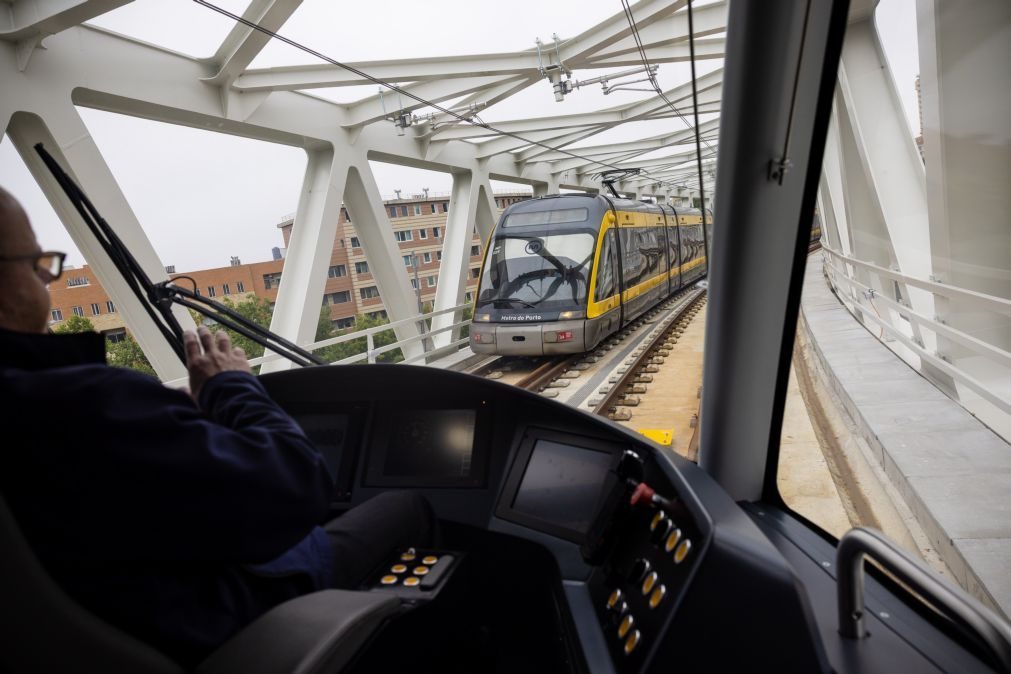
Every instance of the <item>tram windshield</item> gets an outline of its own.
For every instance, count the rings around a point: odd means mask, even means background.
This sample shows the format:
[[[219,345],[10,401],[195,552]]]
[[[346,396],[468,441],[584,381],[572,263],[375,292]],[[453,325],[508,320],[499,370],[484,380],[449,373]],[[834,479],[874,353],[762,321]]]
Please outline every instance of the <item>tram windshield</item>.
[[[529,233],[497,237],[489,254],[478,295],[478,306],[493,306],[497,308],[530,308],[545,309],[581,306],[586,300],[594,249],[595,236],[588,232],[538,235]]]

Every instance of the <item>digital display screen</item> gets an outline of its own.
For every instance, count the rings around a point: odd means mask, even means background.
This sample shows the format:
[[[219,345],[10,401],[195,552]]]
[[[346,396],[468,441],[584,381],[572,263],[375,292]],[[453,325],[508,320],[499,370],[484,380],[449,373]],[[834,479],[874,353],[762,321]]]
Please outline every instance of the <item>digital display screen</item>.
[[[392,477],[466,479],[471,477],[477,413],[474,409],[425,409],[389,413],[388,428],[383,429],[384,442],[381,472],[384,477]]]
[[[611,453],[578,447],[540,438],[535,443],[512,505],[512,510],[522,515],[582,534],[587,532],[593,520],[601,493],[612,459]]]
[[[337,478],[340,472],[341,462],[351,425],[351,418],[349,414],[328,413],[324,414],[302,414],[297,417],[297,422],[313,445],[322,455],[330,471],[332,477]]]

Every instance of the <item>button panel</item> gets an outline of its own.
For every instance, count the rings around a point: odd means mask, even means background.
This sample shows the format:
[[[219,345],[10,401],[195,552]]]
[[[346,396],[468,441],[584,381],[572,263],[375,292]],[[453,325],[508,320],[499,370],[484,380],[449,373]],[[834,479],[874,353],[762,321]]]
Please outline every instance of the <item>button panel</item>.
[[[623,523],[610,558],[603,568],[606,576],[599,576],[603,583],[598,585],[591,581],[591,591],[616,671],[622,674],[641,671],[650,666],[647,659],[669,623],[670,615],[677,607],[691,570],[696,565],[691,561],[700,555],[694,549],[701,535],[681,506],[671,512],[661,509],[634,508]]]

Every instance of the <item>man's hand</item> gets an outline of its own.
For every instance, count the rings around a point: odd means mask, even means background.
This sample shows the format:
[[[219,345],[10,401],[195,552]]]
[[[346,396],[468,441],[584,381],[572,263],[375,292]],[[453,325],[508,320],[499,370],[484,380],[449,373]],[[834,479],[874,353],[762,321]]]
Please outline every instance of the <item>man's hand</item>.
[[[203,384],[218,373],[226,371],[252,372],[242,348],[232,347],[227,333],[223,331],[213,333],[205,327],[199,327],[196,333],[189,331],[184,332],[183,337],[189,374],[191,396],[198,401]]]

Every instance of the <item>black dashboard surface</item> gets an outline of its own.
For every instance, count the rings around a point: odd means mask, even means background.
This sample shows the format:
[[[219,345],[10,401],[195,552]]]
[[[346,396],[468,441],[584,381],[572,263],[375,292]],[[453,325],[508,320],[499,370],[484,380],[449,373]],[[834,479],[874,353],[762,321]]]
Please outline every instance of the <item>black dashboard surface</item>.
[[[736,670],[774,667],[782,671],[878,671],[878,665],[901,662],[906,670],[931,671],[957,664],[968,672],[979,663],[908,608],[894,606],[892,624],[879,626],[892,636],[848,645],[825,621],[835,608],[824,606],[835,583],[816,557],[783,538],[782,520],[803,526],[784,515],[777,529],[732,500],[698,467],[629,430],[520,389],[463,374],[429,367],[378,364],[310,368],[263,375],[261,380],[271,395],[299,422],[326,457],[335,478],[334,506],[349,508],[389,488],[416,488],[428,498],[441,520],[521,539],[544,547],[557,565],[572,633],[562,637],[575,643],[582,660],[577,670],[597,672],[667,671],[674,667],[696,670]],[[641,459],[641,479],[667,501],[662,505],[629,506],[627,496],[606,506],[607,531],[591,564],[584,553],[601,504],[607,503],[605,483],[626,451]],[[944,644],[945,658],[931,657],[918,641]],[[901,633],[904,625],[917,625],[912,637]]]

